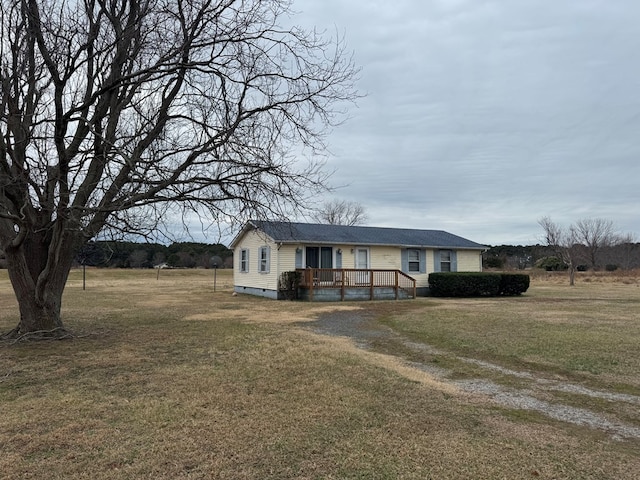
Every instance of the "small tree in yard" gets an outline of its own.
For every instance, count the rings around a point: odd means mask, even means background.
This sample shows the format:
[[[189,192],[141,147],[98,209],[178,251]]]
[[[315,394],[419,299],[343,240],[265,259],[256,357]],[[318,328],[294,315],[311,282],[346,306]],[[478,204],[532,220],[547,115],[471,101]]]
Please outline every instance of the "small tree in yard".
[[[557,258],[563,261],[567,266],[569,274],[569,282],[571,286],[575,285],[575,274],[578,263],[578,246],[576,242],[576,234],[573,227],[565,229],[555,223],[548,217],[544,217],[537,222],[543,228],[545,237],[544,239],[546,243],[552,250]]]
[[[595,270],[598,268],[598,255],[602,249],[613,245],[618,242],[620,237],[616,235],[612,221],[598,218],[594,219],[585,219],[577,221],[574,228],[577,241],[585,247],[587,255],[587,260],[590,267]]]
[[[213,222],[217,218],[282,215],[305,204],[305,199],[325,190],[326,175],[313,155],[304,166],[289,157],[294,146],[303,145],[311,153],[324,150],[324,133],[342,120],[341,104],[357,97],[353,85],[357,73],[340,39],[333,40],[279,24],[289,21],[289,0],[124,0],[120,1],[0,0],[0,85],[0,249],[5,252],[9,276],[19,304],[20,320],[7,337],[41,336],[59,337],[67,334],[61,318],[61,298],[76,250],[105,229],[128,233],[149,233],[161,226],[169,212],[205,209]]]

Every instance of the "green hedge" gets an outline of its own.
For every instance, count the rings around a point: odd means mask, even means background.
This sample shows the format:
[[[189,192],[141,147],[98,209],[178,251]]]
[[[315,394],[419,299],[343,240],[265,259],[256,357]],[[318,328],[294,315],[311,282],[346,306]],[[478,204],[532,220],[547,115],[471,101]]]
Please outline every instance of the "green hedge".
[[[529,275],[523,274],[510,274],[502,273],[501,278],[500,295],[510,296],[519,295],[527,291],[530,285],[530,279]]]
[[[526,292],[530,284],[530,279],[528,275],[523,274],[488,273],[476,272],[444,272],[440,273],[430,273],[429,278],[430,293],[434,296],[447,297],[466,297],[511,295],[519,295]]]

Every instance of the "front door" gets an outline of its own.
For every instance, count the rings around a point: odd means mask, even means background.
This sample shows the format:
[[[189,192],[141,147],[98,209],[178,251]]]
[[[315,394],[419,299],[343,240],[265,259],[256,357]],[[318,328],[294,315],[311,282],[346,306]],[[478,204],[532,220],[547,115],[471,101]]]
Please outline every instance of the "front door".
[[[314,247],[308,246],[305,250],[306,258],[305,263],[307,268],[333,269],[333,251],[332,247]],[[321,282],[326,281],[330,281],[332,278],[332,272],[328,271],[322,271],[317,275],[316,279]]]
[[[357,248],[355,256],[355,265],[356,269],[361,270],[367,270],[370,268],[369,257],[369,248]],[[362,284],[368,284],[370,281],[370,272],[362,272],[358,271],[357,274],[357,283]]]
[[[333,268],[333,254],[332,247],[306,247],[306,259],[305,263],[307,268]]]

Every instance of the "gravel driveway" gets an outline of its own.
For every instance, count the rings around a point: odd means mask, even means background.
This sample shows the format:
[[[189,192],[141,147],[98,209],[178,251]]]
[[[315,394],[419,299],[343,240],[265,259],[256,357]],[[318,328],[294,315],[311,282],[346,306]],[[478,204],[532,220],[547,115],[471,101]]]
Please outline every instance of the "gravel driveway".
[[[442,368],[403,359],[408,366],[427,372],[442,382],[446,382],[465,392],[482,395],[500,405],[510,408],[536,411],[554,419],[607,432],[615,439],[640,438],[640,428],[620,422],[601,413],[541,399],[545,392],[563,392],[601,399],[614,403],[623,403],[640,406],[640,396],[592,390],[580,385],[544,378],[528,371],[518,371],[505,368],[495,364],[471,358],[455,356],[458,360],[475,365],[488,372],[497,372],[503,375],[516,377],[526,383],[527,388],[513,388],[500,385],[485,378],[461,380],[448,380],[450,372]],[[364,309],[342,310],[321,314],[318,319],[304,325],[319,334],[346,337],[352,340],[355,345],[363,349],[371,349],[373,341],[381,339],[392,339],[415,351],[437,356],[442,355],[452,356],[451,352],[439,350],[429,345],[410,341],[387,327],[376,325],[374,314]]]

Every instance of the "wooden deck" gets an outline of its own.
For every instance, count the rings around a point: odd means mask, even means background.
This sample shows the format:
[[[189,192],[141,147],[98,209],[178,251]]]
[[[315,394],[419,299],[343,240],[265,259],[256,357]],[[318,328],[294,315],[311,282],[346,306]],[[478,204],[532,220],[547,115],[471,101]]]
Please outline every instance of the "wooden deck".
[[[306,269],[298,269],[302,276],[300,285],[302,296],[310,301],[319,300],[335,301],[354,300],[401,299],[416,298],[416,280],[399,270],[357,269],[336,269],[308,268]]]

